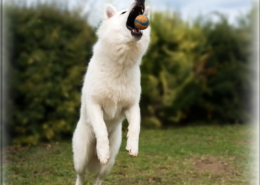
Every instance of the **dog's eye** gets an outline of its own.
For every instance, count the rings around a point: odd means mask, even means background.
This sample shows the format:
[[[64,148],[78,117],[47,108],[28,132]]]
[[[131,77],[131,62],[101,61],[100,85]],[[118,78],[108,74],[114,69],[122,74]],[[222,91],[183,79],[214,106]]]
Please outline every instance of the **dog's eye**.
[[[126,13],[126,11],[125,11],[121,13],[121,15]]]

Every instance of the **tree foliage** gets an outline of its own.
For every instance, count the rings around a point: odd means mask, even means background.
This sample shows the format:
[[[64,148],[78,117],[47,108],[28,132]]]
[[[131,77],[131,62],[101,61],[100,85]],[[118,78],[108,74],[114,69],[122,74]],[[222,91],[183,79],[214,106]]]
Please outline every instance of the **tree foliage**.
[[[247,122],[250,112],[246,102],[249,101],[248,91],[251,87],[250,82],[250,57],[252,53],[251,42],[252,36],[250,32],[252,23],[251,15],[240,20],[240,24],[236,26],[229,24],[226,18],[220,15],[221,21],[215,23],[208,21],[199,20],[191,24],[182,20],[176,13],[157,13],[152,14],[151,23],[151,42],[147,53],[143,59],[141,67],[142,74],[141,81],[142,89],[141,102],[142,126],[160,128],[164,126],[172,126],[178,124],[188,124],[202,121],[207,123],[216,122],[222,123]],[[9,63],[10,104],[9,109],[9,121],[13,144],[36,144],[40,141],[58,140],[67,136],[71,137],[79,116],[80,94],[84,75],[89,60],[92,54],[92,47],[96,39],[95,30],[77,13],[50,6],[41,5],[34,7],[11,6],[7,8],[9,45],[11,53]]]
[[[10,44],[10,50],[11,54],[10,61],[10,66],[11,102],[11,107],[9,107],[11,115],[10,120],[13,143],[26,143],[35,144],[40,140],[47,140],[58,139],[65,134],[70,134],[73,129],[79,114],[80,93],[83,80],[83,76],[86,70],[87,63],[92,53],[92,46],[95,40],[95,31],[86,22],[83,18],[76,14],[65,10],[42,5],[36,8],[16,7],[10,7],[6,10],[9,24]]]
[[[221,20],[216,23],[199,19],[192,24],[182,21],[177,14],[161,13],[155,13],[152,18],[151,24],[152,28],[152,39],[148,53],[143,59],[142,72],[142,88],[143,92],[141,101],[143,122],[145,125],[154,127],[169,126],[175,124],[188,124],[194,122],[198,122],[205,121],[209,123],[216,122],[225,124],[238,122],[243,123],[247,122],[250,114],[248,107],[249,95],[249,91],[251,87],[250,80],[252,80],[250,73],[252,51],[251,47],[252,35],[250,31],[252,27],[252,15],[239,20],[241,25],[235,26],[229,24],[226,17],[219,15]]]

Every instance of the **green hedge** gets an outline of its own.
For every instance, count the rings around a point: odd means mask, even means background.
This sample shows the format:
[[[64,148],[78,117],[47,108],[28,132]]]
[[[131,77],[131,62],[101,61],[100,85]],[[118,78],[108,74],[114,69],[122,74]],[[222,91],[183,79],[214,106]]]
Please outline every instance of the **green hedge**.
[[[202,121],[207,123],[216,122],[223,123],[246,122],[250,112],[247,107],[247,90],[251,88],[250,83],[250,58],[251,54],[250,41],[251,37],[250,32],[252,21],[250,16],[240,20],[241,24],[235,27],[229,24],[224,16],[219,23],[200,20],[190,24],[180,19],[177,14],[163,13],[154,13],[151,19],[152,30],[150,47],[143,60],[141,68],[142,72],[141,82],[142,88],[141,104],[142,120],[142,125],[146,127],[159,128],[181,124],[188,124]],[[92,53],[92,46],[96,39],[95,30],[87,23],[85,18],[79,16],[77,12],[70,12],[54,6],[40,5],[33,8],[14,6],[7,7],[7,14],[9,25],[9,48],[11,52],[9,63],[10,89],[9,124],[13,144],[36,144],[40,141],[58,140],[66,137],[70,138],[77,122],[79,115],[80,94],[85,70]]]
[[[10,64],[11,88],[9,91],[12,97],[10,111],[12,113],[10,122],[12,135],[14,144],[35,144],[41,140],[56,140],[67,134],[71,135],[73,129],[79,116],[79,111],[80,93],[84,74],[89,60],[92,54],[92,46],[96,39],[95,34],[95,30],[88,25],[84,19],[75,13],[48,6],[42,5],[36,8],[16,7],[8,7],[7,12],[8,22],[10,22],[9,31],[11,35],[10,46]]]
[[[157,127],[168,126],[175,124],[189,124],[193,122],[204,122],[209,123],[216,122],[225,124],[238,122],[243,123],[247,122],[250,115],[250,110],[248,109],[249,91],[251,87],[250,80],[253,80],[250,76],[251,58],[252,54],[251,43],[253,36],[251,30],[252,30],[254,9],[247,17],[243,17],[238,20],[240,24],[236,26],[231,25],[224,16],[219,15],[222,21],[215,23],[200,18],[192,24],[182,21],[177,14],[161,13],[155,13],[152,18],[151,22],[152,30],[152,39],[148,53],[143,59],[142,72],[142,88],[143,92],[141,101],[143,122],[145,125]]]

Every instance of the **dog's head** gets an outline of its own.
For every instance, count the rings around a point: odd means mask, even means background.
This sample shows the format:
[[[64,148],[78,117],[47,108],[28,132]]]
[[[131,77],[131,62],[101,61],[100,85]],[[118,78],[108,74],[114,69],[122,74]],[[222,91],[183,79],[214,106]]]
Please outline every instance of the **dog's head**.
[[[150,8],[147,6],[145,6],[145,0],[135,0],[130,6],[127,10],[119,11],[116,10],[112,5],[108,4],[105,7],[104,13],[104,17],[101,25],[97,33],[99,38],[103,37],[120,40],[122,41],[122,39],[126,42],[144,40],[149,40],[150,31],[150,27],[144,30],[139,30],[134,26],[134,22],[135,18],[139,15],[144,15],[149,18],[150,16]]]

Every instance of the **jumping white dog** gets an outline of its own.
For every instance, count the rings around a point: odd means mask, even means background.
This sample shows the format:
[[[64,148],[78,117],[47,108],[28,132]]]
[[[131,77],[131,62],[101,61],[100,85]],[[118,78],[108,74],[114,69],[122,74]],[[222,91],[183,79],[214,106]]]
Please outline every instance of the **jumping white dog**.
[[[128,10],[119,12],[111,5],[107,4],[105,8],[103,21],[97,32],[98,40],[94,47],[93,56],[88,66],[87,72],[84,81],[82,92],[80,116],[78,123],[73,136],[73,142],[74,164],[77,175],[76,185],[82,185],[84,180],[84,175],[86,168],[97,176],[93,185],[101,185],[103,179],[110,171],[114,163],[120,147],[122,135],[122,122],[126,116],[129,124],[127,136],[127,144],[126,149],[130,156],[137,156],[140,128],[140,111],[139,104],[141,88],[140,85],[140,67],[141,59],[147,50],[150,39],[150,26],[145,30],[141,31],[135,28],[134,23],[135,17],[141,14],[150,17],[150,9],[144,5],[144,0],[135,0],[130,6]]]

